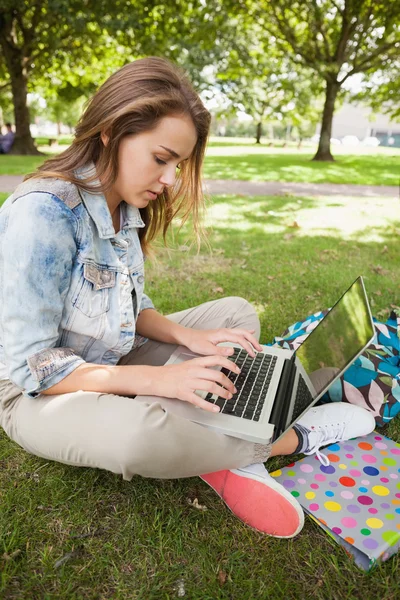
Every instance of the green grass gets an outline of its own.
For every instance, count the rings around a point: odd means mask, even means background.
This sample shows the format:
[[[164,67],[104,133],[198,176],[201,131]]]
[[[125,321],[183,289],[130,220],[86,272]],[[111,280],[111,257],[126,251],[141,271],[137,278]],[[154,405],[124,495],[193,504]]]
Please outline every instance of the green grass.
[[[267,538],[246,528],[227,510],[211,489],[196,478],[173,481],[144,480],[138,477],[129,483],[110,473],[84,468],[74,468],[32,457],[0,433],[0,544],[0,596],[7,600],[177,599],[179,582],[183,581],[187,598],[201,600],[308,599],[331,600],[394,600],[400,596],[399,554],[367,575],[356,568],[344,552],[308,517],[302,534],[290,541]],[[212,255],[206,249],[197,255],[187,248],[188,231],[181,232],[170,252],[160,251],[157,265],[147,266],[146,290],[164,314],[219,297],[239,294],[253,302],[260,316],[263,341],[270,341],[293,322],[317,310],[331,305],[355,277],[363,273],[374,314],[384,319],[392,304],[399,304],[398,239],[400,231],[400,214],[393,212],[393,200],[361,199],[219,196],[209,207],[208,224]],[[382,431],[400,441],[400,418]],[[288,463],[290,459],[279,458],[269,462],[270,470]],[[189,504],[195,498],[208,509],[204,513]],[[64,565],[56,565],[64,557]]]
[[[299,182],[316,183],[339,183],[369,185],[398,185],[400,177],[400,153],[394,149],[393,155],[377,154],[355,155],[338,155],[336,161],[328,163],[315,162],[311,161],[313,155],[308,149],[306,153],[289,151],[279,152],[265,148],[253,148],[251,154],[246,147],[211,147],[206,158],[204,173],[205,177],[212,179],[231,179],[255,181]]]
[[[301,182],[316,183],[339,183],[373,185],[398,185],[400,177],[400,150],[396,149],[377,149],[374,153],[356,154],[341,154],[345,149],[338,149],[337,160],[332,163],[311,162],[313,152],[308,148],[298,152],[292,148],[281,149],[252,145],[246,143],[224,144],[217,141],[211,143],[206,156],[204,173],[205,177],[212,179],[231,179],[255,181]],[[10,156],[0,156],[0,174],[21,175],[32,171],[50,155],[36,157]]]
[[[0,175],[24,175],[34,171],[39,166],[49,157],[45,155],[40,156],[0,155]]]

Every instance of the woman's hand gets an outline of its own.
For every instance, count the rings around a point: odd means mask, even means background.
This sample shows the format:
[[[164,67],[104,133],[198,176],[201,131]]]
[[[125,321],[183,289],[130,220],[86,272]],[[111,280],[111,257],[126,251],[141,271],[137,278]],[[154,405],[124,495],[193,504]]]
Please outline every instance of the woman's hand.
[[[211,367],[224,367],[235,373],[239,374],[240,370],[233,362],[223,356],[210,356],[192,359],[178,364],[165,365],[161,367],[152,367],[156,372],[156,379],[153,384],[151,394],[182,400],[211,412],[219,412],[219,408],[200,397],[194,391],[199,390],[212,393],[229,400],[236,391],[235,387],[225,374]]]
[[[232,342],[241,346],[246,350],[251,357],[255,357],[253,346],[257,351],[262,351],[262,347],[254,336],[255,330],[235,329],[224,328],[212,330],[199,330],[188,328],[185,332],[185,338],[182,343],[194,353],[206,356],[212,355],[223,356],[228,356],[233,354],[233,348],[224,346],[217,346],[217,344],[224,342]]]

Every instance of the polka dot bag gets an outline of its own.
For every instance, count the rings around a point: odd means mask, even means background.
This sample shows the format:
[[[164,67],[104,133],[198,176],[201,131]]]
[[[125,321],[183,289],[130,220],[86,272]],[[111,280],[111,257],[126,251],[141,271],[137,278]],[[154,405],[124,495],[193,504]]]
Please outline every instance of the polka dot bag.
[[[308,514],[353,557],[356,564],[364,570],[368,570],[379,562],[386,560],[400,549],[400,444],[376,432],[366,436],[329,445],[324,451],[331,463],[327,466],[322,465],[315,455],[308,456],[270,474],[278,481],[297,499]]]

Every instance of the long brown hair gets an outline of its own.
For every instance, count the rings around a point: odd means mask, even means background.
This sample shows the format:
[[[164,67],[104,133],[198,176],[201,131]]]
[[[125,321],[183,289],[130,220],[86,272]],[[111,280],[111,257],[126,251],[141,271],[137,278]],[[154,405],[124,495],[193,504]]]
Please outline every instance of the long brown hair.
[[[211,117],[186,76],[179,68],[162,58],[148,57],[126,65],[109,77],[90,100],[77,126],[72,144],[61,154],[46,161],[31,177],[57,177],[69,181],[90,192],[107,192],[116,180],[118,169],[118,153],[120,141],[127,135],[137,134],[153,129],[163,117],[173,115],[189,115],[197,131],[197,141],[190,158],[182,164],[176,183],[145,208],[140,210],[145,226],[139,233],[143,252],[148,255],[151,242],[162,229],[164,239],[173,218],[179,214],[182,225],[191,217],[197,241],[201,231],[201,218],[204,207],[204,199],[201,181],[201,174]],[[77,178],[75,170],[92,162],[96,165],[96,174],[85,179]],[[107,145],[102,144],[101,135],[105,131],[110,139]],[[101,188],[93,183],[98,178],[102,183]]]

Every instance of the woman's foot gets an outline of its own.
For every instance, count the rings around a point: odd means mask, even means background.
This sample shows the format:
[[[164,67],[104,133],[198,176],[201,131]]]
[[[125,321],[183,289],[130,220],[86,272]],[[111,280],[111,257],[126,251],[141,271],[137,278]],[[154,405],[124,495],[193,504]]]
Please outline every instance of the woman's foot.
[[[304,524],[304,513],[299,503],[285,488],[271,477],[263,464],[255,464],[244,468],[220,471],[203,475],[201,479],[210,485],[224,501],[230,510],[247,525],[265,534],[280,538],[292,538],[300,532]]]
[[[299,439],[299,445],[296,452],[303,453],[307,455],[316,454],[323,464],[329,464],[329,461],[325,455],[319,452],[320,447],[334,443],[366,435],[372,432],[375,427],[375,420],[372,414],[362,407],[340,402],[335,402],[318,406],[307,411],[294,427]]]

